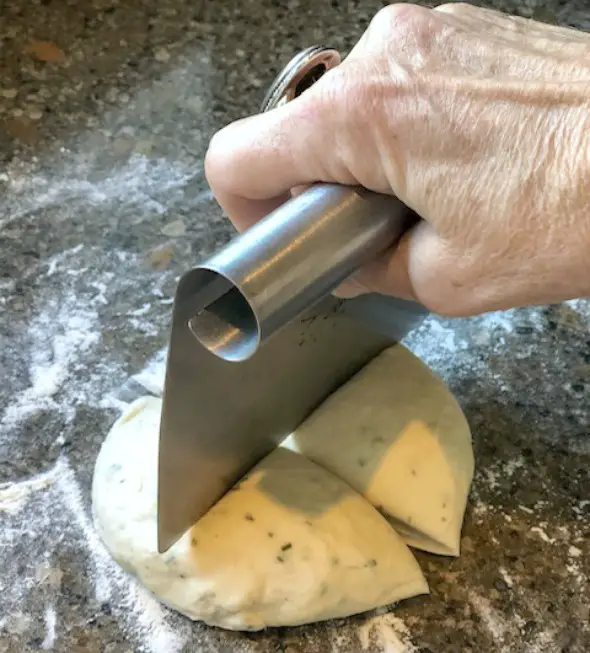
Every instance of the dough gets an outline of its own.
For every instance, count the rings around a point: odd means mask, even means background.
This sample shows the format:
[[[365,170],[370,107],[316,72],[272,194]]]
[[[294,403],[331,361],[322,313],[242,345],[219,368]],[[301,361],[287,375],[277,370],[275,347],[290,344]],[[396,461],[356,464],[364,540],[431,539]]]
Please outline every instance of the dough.
[[[276,449],[214,507],[163,556],[156,553],[157,452],[161,401],[153,398],[139,399],[115,424],[104,442],[97,461],[93,486],[93,506],[95,523],[105,544],[119,564],[133,574],[163,602],[191,618],[228,629],[255,630],[270,626],[295,625],[354,614],[428,591],[427,584],[410,550],[375,508],[341,480],[304,457],[285,448]]]
[[[446,385],[424,364],[405,347],[397,345],[385,351],[362,369],[355,377],[327,399],[297,430],[284,444],[289,448],[299,452],[344,480],[383,512],[410,546],[439,554],[459,555],[461,529],[474,467],[470,429],[463,413]]]

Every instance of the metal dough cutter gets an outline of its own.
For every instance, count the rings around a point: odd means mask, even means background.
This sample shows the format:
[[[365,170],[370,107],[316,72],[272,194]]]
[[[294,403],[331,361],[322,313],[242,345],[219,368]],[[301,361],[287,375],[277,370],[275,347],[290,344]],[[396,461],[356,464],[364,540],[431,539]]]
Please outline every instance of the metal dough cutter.
[[[289,435],[322,401],[385,348],[395,343],[423,319],[427,311],[417,304],[378,295],[368,295],[345,301],[335,299],[330,292],[363,264],[393,245],[417,217],[395,197],[376,194],[364,189],[319,183],[293,198],[181,278],[176,292],[165,383],[160,438],[158,480],[158,548],[161,553],[173,545],[233,484]],[[340,62],[338,51],[316,45],[298,54],[276,78],[261,107],[265,112],[294,99]]]

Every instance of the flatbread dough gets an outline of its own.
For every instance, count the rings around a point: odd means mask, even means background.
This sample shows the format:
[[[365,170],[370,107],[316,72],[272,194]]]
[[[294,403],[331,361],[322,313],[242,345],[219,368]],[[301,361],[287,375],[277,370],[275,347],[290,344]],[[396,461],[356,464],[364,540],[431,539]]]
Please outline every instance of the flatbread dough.
[[[297,430],[285,443],[287,447],[299,452],[344,480],[383,512],[410,546],[438,554],[459,555],[461,531],[468,494],[474,471],[474,462],[470,430],[464,414],[446,385],[424,364],[405,347],[398,345],[386,350],[367,365],[350,381],[327,399]]]
[[[117,562],[168,605],[191,618],[228,629],[256,630],[269,626],[295,625],[354,614],[428,591],[427,584],[411,552],[378,511],[340,479],[304,457],[285,448],[275,450],[213,508],[163,556],[156,553],[157,452],[161,401],[153,398],[140,399],[116,422],[105,441],[97,460],[93,486],[93,506],[95,522],[103,540]]]

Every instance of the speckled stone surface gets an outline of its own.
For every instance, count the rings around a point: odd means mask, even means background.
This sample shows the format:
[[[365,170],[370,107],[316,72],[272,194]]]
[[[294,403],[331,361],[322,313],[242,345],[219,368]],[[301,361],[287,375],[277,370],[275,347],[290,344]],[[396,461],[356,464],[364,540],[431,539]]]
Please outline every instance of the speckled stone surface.
[[[416,651],[423,653],[580,653],[590,650],[589,610],[590,602],[590,306],[584,301],[456,322],[429,320],[407,343],[449,382],[472,424],[478,468],[465,524],[462,558],[453,560],[418,554],[432,592],[387,611],[326,624],[245,635],[205,628],[162,609],[112,564],[92,530],[89,501],[92,468],[102,439],[117,414],[117,389],[131,376],[161,363],[175,282],[183,269],[227,240],[232,231],[209,196],[201,164],[208,138],[220,125],[256,110],[268,82],[295,51],[317,41],[348,49],[381,3],[375,1],[259,0],[33,0],[3,0],[0,11],[0,374],[0,623],[0,653],[48,650],[64,653],[329,653]],[[497,0],[497,8],[590,29],[590,11],[582,0],[559,2]]]

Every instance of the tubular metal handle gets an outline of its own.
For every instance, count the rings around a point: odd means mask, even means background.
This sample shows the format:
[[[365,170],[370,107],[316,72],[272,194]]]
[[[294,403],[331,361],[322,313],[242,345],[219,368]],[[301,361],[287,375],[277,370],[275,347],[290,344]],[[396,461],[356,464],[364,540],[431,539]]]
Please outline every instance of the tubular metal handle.
[[[364,264],[395,243],[414,221],[412,212],[397,198],[374,193],[362,188],[346,187],[334,184],[317,184],[290,200],[238,237],[197,269],[193,281],[199,307],[190,325],[193,334],[210,351],[228,361],[242,361],[251,357],[262,342],[325,296]],[[261,107],[266,111],[294,98],[312,84],[326,71],[341,62],[337,51],[315,46],[297,55],[276,79]]]

